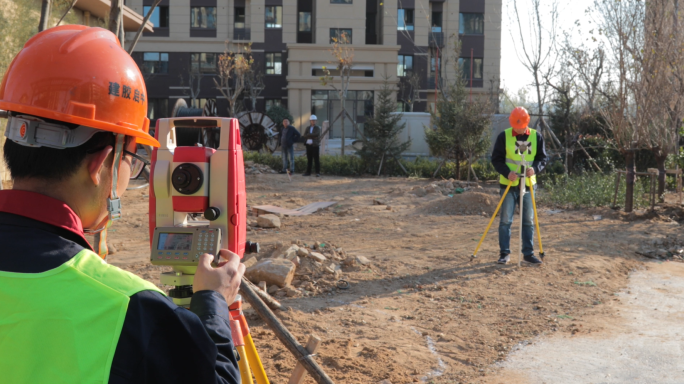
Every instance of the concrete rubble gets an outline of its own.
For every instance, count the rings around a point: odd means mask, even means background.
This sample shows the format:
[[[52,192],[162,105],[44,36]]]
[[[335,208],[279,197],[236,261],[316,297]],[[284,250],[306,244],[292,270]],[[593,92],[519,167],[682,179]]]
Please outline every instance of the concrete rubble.
[[[274,174],[278,172],[266,165],[258,164],[251,161],[245,161],[244,166],[245,164],[245,174],[249,175],[266,174]]]
[[[338,283],[345,271],[357,271],[369,268],[371,261],[363,256],[349,255],[342,249],[332,244],[315,241],[313,243],[296,240],[289,244],[277,242],[271,251],[266,251],[258,256],[259,260],[255,262],[251,259],[246,260],[252,265],[247,269],[245,276],[254,283],[259,285],[261,289],[278,298],[289,297],[313,296],[321,294],[331,294],[337,291]]]
[[[279,217],[275,215],[271,214],[266,214],[257,217],[257,226],[263,228],[280,228],[281,226],[281,222]]]

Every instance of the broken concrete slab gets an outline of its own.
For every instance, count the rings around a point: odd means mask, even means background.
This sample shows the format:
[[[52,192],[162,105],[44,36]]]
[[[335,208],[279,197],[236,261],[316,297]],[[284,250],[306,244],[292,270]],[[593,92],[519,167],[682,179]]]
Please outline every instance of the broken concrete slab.
[[[252,266],[258,262],[256,256],[253,256],[243,259],[242,263],[245,265],[245,268],[248,268]]]
[[[294,277],[296,267],[291,261],[283,259],[263,259],[245,271],[245,276],[252,282],[257,283],[264,280],[268,285],[276,285],[282,288],[290,284]]]
[[[280,228],[281,226],[281,222],[279,217],[275,215],[271,214],[265,214],[267,215],[262,215],[257,217],[257,226],[264,228]]]
[[[367,265],[371,264],[370,260],[363,256],[359,255],[355,257],[355,259],[356,263],[362,265]]]
[[[327,259],[323,254],[316,252],[310,252],[309,257],[315,260],[316,261],[321,263],[327,260]]]

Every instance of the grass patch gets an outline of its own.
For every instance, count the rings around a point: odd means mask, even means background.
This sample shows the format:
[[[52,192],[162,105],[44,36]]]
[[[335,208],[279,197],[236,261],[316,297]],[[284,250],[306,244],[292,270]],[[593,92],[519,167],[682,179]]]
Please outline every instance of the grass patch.
[[[585,282],[575,281],[574,284],[582,286],[596,286],[598,285],[594,282],[590,280]]]

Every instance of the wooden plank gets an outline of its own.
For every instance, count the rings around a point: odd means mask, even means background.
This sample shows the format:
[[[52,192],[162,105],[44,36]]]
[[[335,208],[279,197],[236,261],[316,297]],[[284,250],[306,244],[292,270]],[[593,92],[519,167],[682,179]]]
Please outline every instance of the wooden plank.
[[[289,380],[287,384],[300,384],[304,382],[306,371],[304,367],[301,363],[297,363],[297,364],[293,371],[292,375]],[[317,350],[321,341],[321,339],[314,335],[310,335],[305,349],[306,349],[309,354],[314,354]]]

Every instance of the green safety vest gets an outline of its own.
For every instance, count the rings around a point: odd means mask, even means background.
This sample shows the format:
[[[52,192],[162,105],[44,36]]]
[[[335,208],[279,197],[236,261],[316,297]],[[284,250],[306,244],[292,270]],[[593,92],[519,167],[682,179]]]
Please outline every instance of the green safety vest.
[[[111,366],[126,314],[130,296],[144,290],[153,290],[162,293],[156,286],[132,274],[105,263],[98,255],[89,250],[83,250],[70,260],[57,268],[40,273],[28,273],[0,272],[0,382],[8,383],[108,383]]]
[[[511,171],[520,174],[523,172],[522,156],[516,153],[516,137],[512,135],[513,128],[509,128],[504,131],[506,140],[506,164]],[[531,153],[525,153],[525,164],[527,167],[531,167],[537,152],[537,137],[536,130],[532,129],[529,129],[530,133],[527,140],[531,144],[530,147]],[[526,178],[526,186],[529,187],[536,184],[536,174],[531,177]],[[507,186],[510,180],[506,177],[500,174],[500,183]],[[519,179],[512,183],[513,188],[514,187],[519,185]]]

